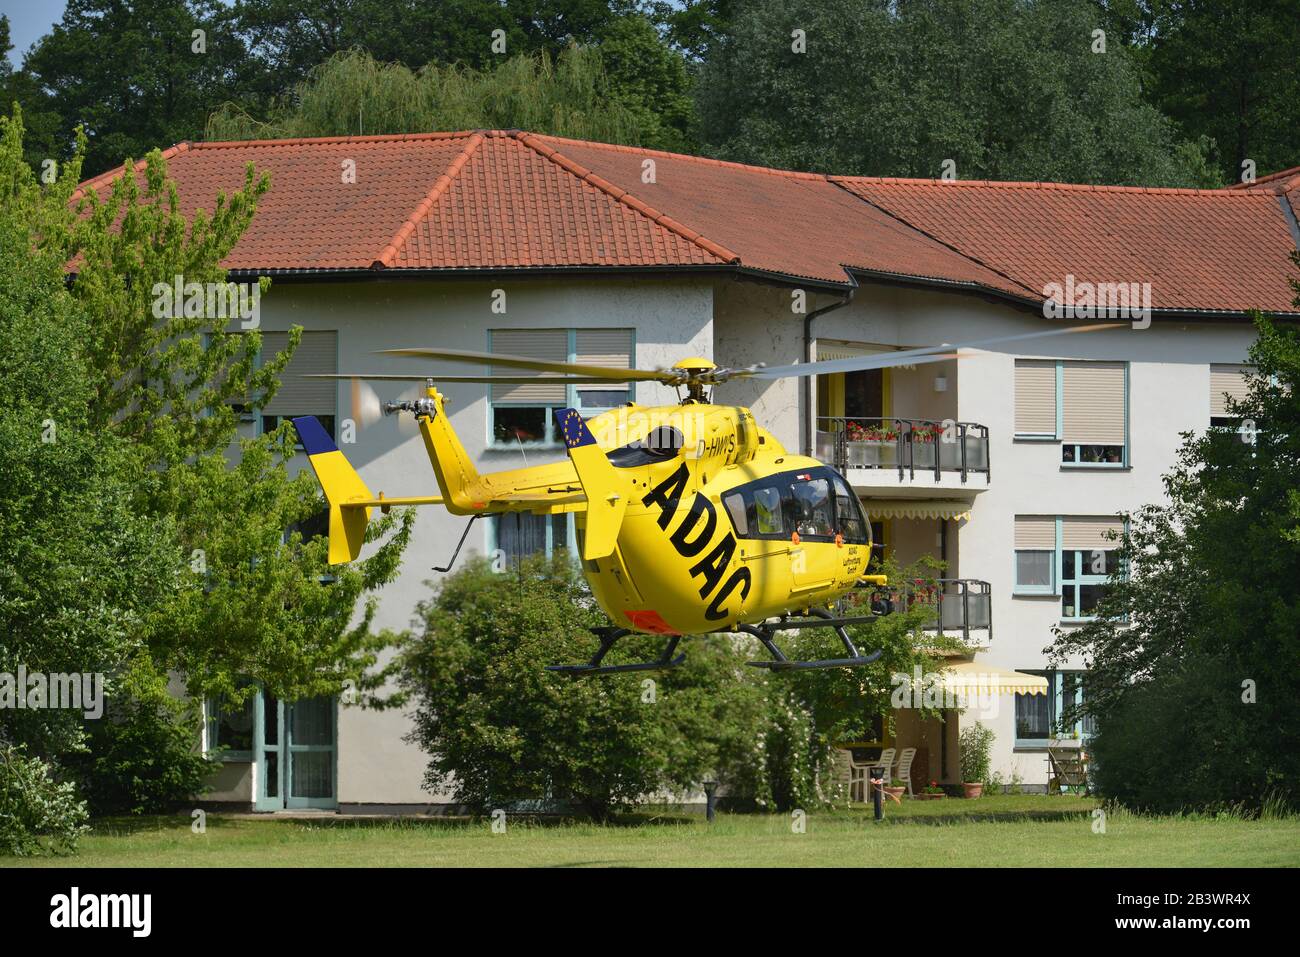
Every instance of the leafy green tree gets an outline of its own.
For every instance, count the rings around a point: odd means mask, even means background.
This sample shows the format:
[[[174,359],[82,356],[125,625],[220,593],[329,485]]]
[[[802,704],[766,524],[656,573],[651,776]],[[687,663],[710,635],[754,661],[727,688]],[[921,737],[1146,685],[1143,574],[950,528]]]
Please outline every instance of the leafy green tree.
[[[137,504],[132,450],[126,439],[100,428],[93,414],[94,375],[84,348],[94,321],[66,286],[63,248],[42,245],[32,228],[50,225],[52,207],[67,197],[57,186],[45,197],[32,187],[30,170],[22,163],[21,123],[0,117],[0,476],[0,672],[16,683],[6,693],[27,696],[28,687],[16,684],[17,675],[103,675],[102,694],[125,699],[128,687],[157,683],[147,652],[147,642],[184,586],[176,523],[170,517],[143,513]],[[0,712],[0,853],[31,853],[43,847],[70,848],[86,815],[65,761],[87,751],[87,732],[97,721],[83,718],[83,710],[48,707],[16,709],[11,699]]]
[[[553,62],[547,53],[514,56],[486,69],[431,64],[416,72],[399,63],[383,63],[361,49],[342,53],[324,62],[261,122],[236,104],[227,104],[209,118],[206,135],[209,140],[514,128],[599,141],[635,144],[650,141],[667,144],[683,142],[691,121],[684,108],[684,75],[674,75],[671,59],[658,63],[662,69],[644,81],[636,80],[626,58],[643,50],[645,37],[634,33],[612,39],[611,54],[618,72],[612,77],[606,73],[599,49],[570,46]]]
[[[1152,80],[1152,101],[1177,122],[1188,135],[1205,137],[1215,145],[1211,158],[1229,183],[1241,180],[1244,161],[1252,159],[1260,174],[1300,164],[1300,132],[1297,128],[1295,104],[1300,98],[1300,0],[1199,0],[1191,3],[1157,0],[1145,5],[1151,36],[1142,48]]]
[[[1092,31],[1107,25],[1104,16],[1087,0],[1025,3],[1018,0],[915,0],[898,4],[877,0],[757,0],[738,11],[702,71],[699,86],[701,128],[707,147],[723,158],[815,171],[872,175],[939,177],[950,159],[959,178],[1198,186],[1214,180],[1199,145],[1177,141],[1171,122],[1143,100],[1139,72],[1123,43],[1108,44],[1105,53],[1094,53]]]
[[[214,91],[241,87],[248,62],[243,42],[231,26],[229,11],[216,0],[139,0],[130,4],[111,0],[69,0],[62,18],[25,58],[23,70],[60,118],[59,129],[65,133],[80,124],[86,131],[85,167],[91,174],[109,169],[126,155],[141,156],[151,149],[198,137],[215,99]],[[58,155],[68,156],[73,144],[66,138]],[[203,31],[201,42],[194,31]]]
[[[1272,796],[1294,805],[1300,796],[1300,759],[1293,746],[1300,729],[1294,702],[1300,690],[1294,663],[1300,655],[1300,402],[1300,333],[1294,325],[1256,316],[1258,337],[1249,354],[1256,369],[1247,398],[1229,410],[1241,417],[1241,427],[1187,435],[1176,467],[1165,479],[1168,503],[1148,506],[1133,516],[1118,548],[1128,575],[1112,579],[1094,622],[1058,635],[1050,650],[1059,660],[1083,658],[1088,668],[1083,706],[1073,710],[1097,719],[1092,745],[1100,792],[1130,806],[1163,811],[1228,804],[1258,808]]]
[[[606,77],[605,89],[614,101],[633,114],[638,132],[638,145],[678,152],[693,152],[695,142],[695,115],[690,79],[684,57],[667,46],[650,20],[640,16],[628,16],[614,21],[606,31],[598,46]]]
[[[359,621],[351,621],[356,603],[395,576],[410,530],[412,515],[390,515],[370,527],[372,541],[396,531],[364,561],[336,567],[327,565],[327,542],[285,533],[321,512],[320,495],[311,474],[287,475],[295,441],[287,422],[272,434],[236,443],[235,403],[257,412],[271,399],[299,335],[294,329],[288,350],[256,366],[261,342],[257,330],[240,331],[227,316],[159,310],[158,284],[226,282],[221,263],[246,228],[270,182],[249,170],[242,189],[217,198],[210,215],[198,210],[186,221],[159,152],[148,155],[140,184],[134,176],[116,179],[103,200],[91,192],[45,241],[59,241],[68,260],[79,258],[71,294],[95,320],[83,344],[95,373],[92,423],[131,442],[135,496],[142,511],[176,521],[190,576],[150,646],[159,671],[181,670],[192,695],[220,692],[237,699],[237,677],[252,677],[285,700],[338,692],[347,680],[361,688],[372,687],[375,643],[368,630],[374,605],[365,603]],[[232,468],[228,456],[237,445],[241,457]]]
[[[414,71],[430,63],[488,68],[513,55],[544,53],[555,59],[571,42],[590,43],[600,39],[606,26],[629,4],[596,0],[446,0],[435,3],[401,0],[237,0],[233,18],[259,65],[261,92],[279,95],[305,79],[311,70],[334,56],[360,47],[380,62],[400,64]],[[504,51],[493,43],[503,41]]]
[[[335,568],[327,563],[326,543],[292,530],[321,511],[320,494],[310,474],[287,475],[294,446],[289,426],[237,445],[234,402],[258,411],[272,396],[300,331],[291,332],[290,349],[258,365],[258,331],[234,330],[225,316],[158,310],[157,284],[226,281],[220,264],[246,227],[269,183],[250,171],[244,187],[185,221],[159,152],[150,153],[139,176],[119,177],[102,200],[95,192],[75,193],[81,158],[76,153],[56,183],[42,188],[22,159],[22,119],[0,119],[0,213],[10,228],[0,281],[12,290],[0,352],[12,413],[3,416],[7,505],[4,540],[6,659],[51,671],[104,671],[115,679],[108,695],[138,741],[170,735],[169,725],[185,721],[156,706],[169,673],[180,673],[193,699],[219,694],[238,701],[250,677],[285,700],[339,692],[347,682],[368,691],[381,679],[371,669],[383,640],[370,634],[372,592],[394,576],[410,532],[411,514],[389,516],[371,526],[379,545],[365,561]],[[57,732],[16,734],[41,756],[79,745],[79,729],[60,725]],[[64,282],[68,263],[74,263],[75,281]],[[52,422],[59,441],[43,441]]]
[[[658,675],[631,674],[596,680],[577,680],[545,670],[545,664],[584,660],[595,646],[588,628],[606,624],[575,564],[560,556],[553,560],[531,559],[497,574],[481,559],[444,579],[436,597],[419,605],[420,630],[410,635],[401,654],[400,683],[415,705],[413,739],[430,756],[425,785],[433,790],[451,787],[459,801],[485,811],[524,800],[551,799],[571,802],[600,820],[661,790],[684,791],[736,764],[736,752],[750,748],[759,714],[759,698],[740,679],[744,666],[725,641],[691,641],[685,667]],[[611,651],[610,663],[656,654],[661,640],[629,638]],[[656,682],[650,697],[643,682],[648,676]]]

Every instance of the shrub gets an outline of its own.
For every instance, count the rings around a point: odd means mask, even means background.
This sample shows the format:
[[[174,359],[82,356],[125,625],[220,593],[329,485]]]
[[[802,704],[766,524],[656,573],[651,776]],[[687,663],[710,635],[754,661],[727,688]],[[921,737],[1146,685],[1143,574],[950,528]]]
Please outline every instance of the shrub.
[[[707,779],[726,778],[726,769],[741,766],[756,737],[761,705],[752,685],[740,681],[744,663],[729,641],[715,639],[689,639],[686,665],[673,671],[578,679],[546,671],[545,664],[584,661],[596,647],[589,627],[607,624],[575,566],[565,557],[529,559],[498,574],[480,559],[445,579],[436,597],[419,605],[420,631],[406,637],[397,668],[403,694],[415,702],[415,728],[409,737],[431,756],[424,780],[430,790],[451,789],[457,800],[484,811],[527,800],[573,804],[599,820],[652,794],[698,787]],[[608,655],[608,664],[655,657],[662,640],[647,636],[628,636]]]
[[[65,760],[71,770],[78,774],[91,812],[95,815],[161,813],[203,791],[206,780],[218,765],[194,748],[200,737],[200,719],[197,706],[163,696],[149,701],[125,699],[117,703],[111,702],[103,718],[88,722],[88,751]]]
[[[993,730],[977,722],[962,729],[959,735],[960,773],[962,782],[993,784],[994,780],[991,774],[990,751],[995,736]]]
[[[51,766],[38,758],[26,756],[24,748],[0,743],[0,854],[27,856],[49,851],[53,853],[70,853],[75,850],[77,840],[86,829],[87,810],[84,804],[78,800],[73,783],[57,783],[51,775]]]

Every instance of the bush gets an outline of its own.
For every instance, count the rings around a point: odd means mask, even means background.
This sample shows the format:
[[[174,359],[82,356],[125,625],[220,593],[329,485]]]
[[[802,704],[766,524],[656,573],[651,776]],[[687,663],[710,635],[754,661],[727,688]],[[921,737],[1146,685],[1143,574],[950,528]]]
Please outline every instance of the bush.
[[[78,838],[86,829],[87,810],[84,804],[77,800],[74,784],[55,782],[49,765],[37,758],[27,756],[21,747],[4,744],[0,746],[0,854],[26,856],[48,851],[55,853],[72,853],[75,849]]]
[[[967,783],[982,783],[991,785],[995,783],[991,773],[990,751],[995,735],[991,729],[977,722],[961,730],[959,737],[959,756],[961,781]]]
[[[112,814],[143,814],[164,812],[202,792],[207,778],[220,765],[195,749],[200,737],[201,719],[196,706],[163,696],[150,700],[124,700],[118,703],[110,702],[103,719],[87,722],[89,751],[66,759],[67,766],[79,776],[91,813],[97,816]]]
[[[743,765],[757,738],[761,703],[753,685],[742,680],[743,660],[728,640],[688,639],[686,665],[673,671],[578,679],[546,671],[545,664],[585,661],[597,645],[588,628],[607,624],[573,562],[559,556],[555,560],[531,559],[497,574],[481,559],[445,579],[436,597],[419,605],[422,630],[406,637],[397,668],[404,695],[415,701],[415,728],[409,738],[431,756],[425,778],[429,790],[451,789],[457,800],[483,811],[534,800],[574,805],[600,820],[653,794],[698,788],[705,780],[725,778],[726,769]],[[657,656],[662,639],[629,635],[608,655],[607,664]]]

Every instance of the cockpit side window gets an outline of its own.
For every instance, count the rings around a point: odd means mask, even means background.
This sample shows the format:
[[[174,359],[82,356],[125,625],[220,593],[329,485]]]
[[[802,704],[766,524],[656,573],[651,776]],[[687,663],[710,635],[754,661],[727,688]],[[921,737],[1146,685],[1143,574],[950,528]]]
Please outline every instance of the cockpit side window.
[[[831,474],[820,469],[807,472],[788,472],[762,479],[725,493],[722,500],[738,537],[750,539],[789,539],[796,531],[803,540],[832,541],[836,533],[835,504],[832,499]]]
[[[848,544],[870,544],[870,530],[857,497],[842,478],[835,476],[834,481],[835,486],[836,528],[843,537],[843,541]]]

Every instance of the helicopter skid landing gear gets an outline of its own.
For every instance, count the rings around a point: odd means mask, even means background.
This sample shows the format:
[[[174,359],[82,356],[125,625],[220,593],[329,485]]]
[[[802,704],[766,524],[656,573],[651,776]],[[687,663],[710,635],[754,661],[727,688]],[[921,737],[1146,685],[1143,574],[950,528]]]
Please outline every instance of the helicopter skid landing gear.
[[[600,647],[587,663],[574,665],[551,665],[545,670],[578,676],[660,670],[681,666],[685,660],[684,652],[672,657],[682,636],[676,635],[671,636],[659,658],[653,661],[606,666],[601,664],[604,657],[619,639],[633,632],[629,629],[605,627],[591,629],[600,640]]]
[[[839,667],[854,667],[873,663],[883,652],[879,650],[865,656],[860,653],[845,629],[846,625],[862,624],[874,621],[874,617],[835,618],[828,610],[814,607],[809,613],[815,617],[796,620],[782,619],[774,623],[765,622],[757,625],[739,625],[738,630],[756,637],[772,655],[772,659],[746,662],[750,666],[779,671],[802,669],[819,669]],[[833,628],[843,643],[848,654],[847,658],[806,661],[790,660],[774,642],[775,632],[782,630],[823,627]]]

